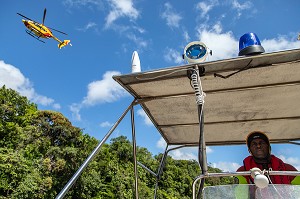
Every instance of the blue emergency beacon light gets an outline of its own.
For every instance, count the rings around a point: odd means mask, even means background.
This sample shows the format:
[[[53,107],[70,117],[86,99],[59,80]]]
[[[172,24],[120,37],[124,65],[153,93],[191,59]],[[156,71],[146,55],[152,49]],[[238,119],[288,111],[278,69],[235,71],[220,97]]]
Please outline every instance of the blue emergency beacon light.
[[[247,33],[240,37],[239,44],[239,56],[248,55],[253,55],[260,54],[264,52],[265,52],[264,48],[262,47],[259,39],[255,33]]]

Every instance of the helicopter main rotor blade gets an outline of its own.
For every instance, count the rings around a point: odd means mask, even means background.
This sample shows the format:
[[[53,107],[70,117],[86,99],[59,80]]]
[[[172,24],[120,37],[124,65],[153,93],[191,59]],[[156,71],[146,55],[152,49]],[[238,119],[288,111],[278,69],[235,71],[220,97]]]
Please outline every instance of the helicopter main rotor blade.
[[[48,28],[55,31],[65,35],[67,35],[67,34],[61,31],[55,29],[47,26],[47,28]]]
[[[19,13],[16,13],[19,15],[31,21],[34,21],[35,23],[35,21]]]
[[[46,9],[45,7],[44,11],[42,23],[43,26],[44,24],[44,23],[46,15]]]
[[[63,32],[53,28],[47,26],[47,28],[48,28],[55,31],[60,33],[63,34],[67,35],[67,34]],[[26,19],[27,19],[36,23],[39,23],[35,21],[19,13],[16,13],[19,15],[25,18]],[[46,9],[45,7],[44,11],[42,25],[44,25],[45,18],[46,16]]]

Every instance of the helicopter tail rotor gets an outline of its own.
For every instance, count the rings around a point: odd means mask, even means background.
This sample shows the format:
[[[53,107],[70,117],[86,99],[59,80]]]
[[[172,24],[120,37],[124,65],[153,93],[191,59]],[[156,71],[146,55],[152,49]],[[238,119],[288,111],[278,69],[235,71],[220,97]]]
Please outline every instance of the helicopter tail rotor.
[[[70,40],[64,40],[64,41],[58,44],[58,46],[60,49],[65,46],[69,44],[71,46],[72,46],[70,42]]]

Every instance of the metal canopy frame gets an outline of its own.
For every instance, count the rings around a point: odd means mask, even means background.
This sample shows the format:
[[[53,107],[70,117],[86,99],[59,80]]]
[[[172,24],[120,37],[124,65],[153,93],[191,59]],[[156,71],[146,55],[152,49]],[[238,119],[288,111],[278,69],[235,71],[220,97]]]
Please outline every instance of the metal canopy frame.
[[[286,143],[299,144],[300,136],[300,109],[298,105],[300,101],[300,49],[289,50],[246,57],[239,57],[230,59],[186,65],[151,71],[117,76],[112,77],[116,81],[134,97],[133,101],[114,125],[66,185],[56,198],[63,198],[87,165],[97,153],[130,109],[131,111],[132,137],[134,160],[135,184],[135,198],[138,198],[138,187],[137,164],[145,169],[156,177],[155,197],[166,158],[169,151],[188,146],[199,146],[199,163],[203,174],[195,178],[193,186],[193,198],[195,198],[195,183],[200,180],[200,194],[203,188],[204,178],[221,176],[218,174],[211,174],[207,173],[206,146],[221,145],[245,144],[244,140],[249,131],[260,130],[267,133],[271,143]],[[133,107],[138,104],[142,107],[166,142],[167,146],[158,169],[157,174],[136,160],[136,148],[134,114]],[[197,103],[197,90],[190,80],[191,71],[197,71],[198,89],[206,94],[204,107],[204,97],[202,103]],[[220,174],[228,176],[240,174],[239,172]],[[168,146],[175,146],[170,150]],[[295,173],[300,176],[300,171]]]

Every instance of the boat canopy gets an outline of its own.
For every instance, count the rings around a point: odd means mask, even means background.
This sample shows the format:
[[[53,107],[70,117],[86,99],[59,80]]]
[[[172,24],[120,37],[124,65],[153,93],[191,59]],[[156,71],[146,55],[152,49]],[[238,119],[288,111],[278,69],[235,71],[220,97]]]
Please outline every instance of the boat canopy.
[[[300,140],[300,49],[290,50],[263,54],[252,56],[242,56],[234,58],[179,66],[144,72],[135,73],[113,77],[119,84],[131,94],[144,110],[168,145],[199,145],[199,111],[196,101],[196,96],[189,77],[190,71],[196,68],[200,76],[200,84],[205,95],[203,107],[204,125],[204,136],[206,145],[221,145],[244,144],[247,134],[251,131],[257,130],[266,132],[272,143],[283,143]]]

